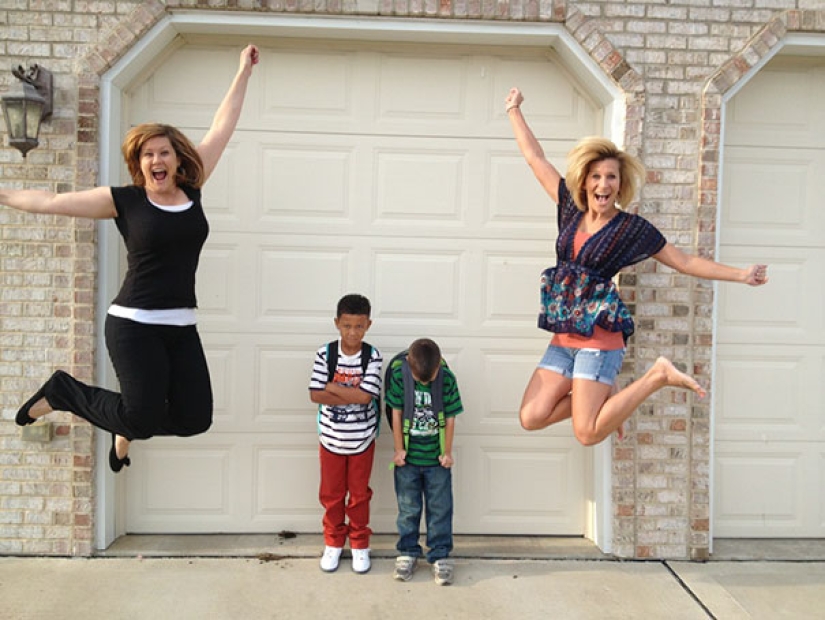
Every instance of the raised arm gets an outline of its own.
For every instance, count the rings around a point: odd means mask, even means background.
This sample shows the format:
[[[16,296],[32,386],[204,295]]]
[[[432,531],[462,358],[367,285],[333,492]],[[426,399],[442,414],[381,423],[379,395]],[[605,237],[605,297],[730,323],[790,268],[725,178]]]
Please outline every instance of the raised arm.
[[[767,271],[767,265],[761,264],[756,264],[746,268],[737,268],[719,263],[714,261],[686,253],[668,242],[653,258],[681,273],[705,279],[738,282],[744,283],[753,286],[759,286],[768,282]]]
[[[209,178],[217,165],[235,129],[242,110],[249,79],[251,75],[253,66],[259,62],[259,52],[257,46],[249,45],[241,52],[239,68],[227,92],[214,117],[209,130],[197,148],[204,165],[205,180]]]
[[[110,187],[98,187],[93,189],[75,192],[56,193],[43,190],[11,189],[0,189],[0,203],[12,208],[31,213],[62,215],[95,219],[104,219],[113,218],[117,215]]]
[[[544,151],[523,117],[520,106],[524,99],[518,88],[512,88],[505,100],[505,108],[511,123],[519,149],[539,182],[556,203],[558,200],[558,187],[561,176],[557,169],[546,159]]]

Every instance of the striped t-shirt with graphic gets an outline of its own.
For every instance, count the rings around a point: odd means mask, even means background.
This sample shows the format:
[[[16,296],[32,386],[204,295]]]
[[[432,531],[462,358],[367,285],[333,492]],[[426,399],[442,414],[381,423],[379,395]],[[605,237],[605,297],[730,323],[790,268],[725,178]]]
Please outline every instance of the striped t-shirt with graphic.
[[[369,404],[354,403],[345,405],[319,405],[318,428],[320,443],[331,452],[343,455],[360,454],[371,445],[377,434],[379,414],[376,404],[381,392],[381,378],[382,356],[376,348],[371,349],[370,360],[364,375],[362,367],[360,349],[355,355],[345,355],[339,340],[339,351],[337,365],[333,378],[333,383],[349,387],[357,387],[374,397]],[[309,386],[309,390],[324,390],[328,380],[327,345],[323,345],[316,354]]]

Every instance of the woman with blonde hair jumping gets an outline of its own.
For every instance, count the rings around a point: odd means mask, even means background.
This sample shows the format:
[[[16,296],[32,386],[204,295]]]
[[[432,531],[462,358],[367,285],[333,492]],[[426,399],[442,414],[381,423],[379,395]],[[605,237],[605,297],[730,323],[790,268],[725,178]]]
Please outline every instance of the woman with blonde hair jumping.
[[[555,334],[526,387],[519,413],[521,425],[527,430],[538,430],[571,417],[575,436],[583,445],[595,445],[622,428],[623,423],[646,398],[665,386],[685,388],[704,396],[706,391],[690,376],[677,369],[670,360],[660,356],[644,375],[620,391],[613,386],[625,353],[625,343],[636,329],[612,279],[623,268],[651,258],[681,273],[706,279],[732,281],[759,287],[768,281],[765,264],[740,269],[688,254],[667,242],[663,235],[645,218],[622,210],[632,201],[645,170],[639,161],[604,138],[584,138],[569,153],[566,180],[548,160],[520,110],[524,97],[517,88],[512,88],[504,102],[520,150],[540,184],[558,206],[557,265],[542,273],[540,327]]]

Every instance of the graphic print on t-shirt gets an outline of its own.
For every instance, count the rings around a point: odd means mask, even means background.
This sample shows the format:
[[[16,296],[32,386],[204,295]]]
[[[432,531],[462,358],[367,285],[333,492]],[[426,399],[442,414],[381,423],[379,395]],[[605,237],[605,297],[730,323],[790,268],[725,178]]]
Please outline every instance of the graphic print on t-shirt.
[[[436,436],[439,430],[437,417],[432,408],[432,396],[430,392],[417,389],[415,391],[415,408],[410,428],[410,435],[419,437]]]
[[[367,420],[367,411],[364,410],[364,406],[359,404],[348,404],[346,405],[334,405],[330,406],[330,416],[333,422],[343,422],[349,420],[355,421],[360,420],[362,421]],[[358,387],[362,381],[362,375],[361,368],[339,368],[336,369],[333,378],[333,383],[347,387]]]

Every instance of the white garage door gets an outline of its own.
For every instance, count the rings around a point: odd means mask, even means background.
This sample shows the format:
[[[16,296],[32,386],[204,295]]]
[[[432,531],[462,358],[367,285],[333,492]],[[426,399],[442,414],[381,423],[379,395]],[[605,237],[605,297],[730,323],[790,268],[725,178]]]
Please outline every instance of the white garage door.
[[[583,534],[589,481],[587,452],[574,441],[569,426],[531,435],[519,429],[516,414],[524,386],[547,341],[535,326],[538,275],[553,260],[554,206],[539,188],[517,151],[502,104],[510,85],[520,85],[528,96],[531,119],[553,159],[560,163],[577,137],[599,132],[602,116],[547,50],[375,43],[281,40],[264,44],[239,128],[204,195],[212,229],[198,273],[199,319],[214,382],[216,417],[212,431],[194,440],[158,439],[133,446],[133,465],[125,475],[128,532],[217,532],[320,531],[316,414],[306,392],[315,348],[336,336],[332,320],[337,299],[348,292],[360,292],[372,299],[374,325],[367,338],[389,358],[419,336],[436,338],[457,375],[466,408],[457,425],[455,480],[457,533]],[[201,137],[235,70],[241,45],[223,47],[197,38],[168,51],[129,93],[128,123],[159,120],[180,126],[196,140]],[[373,528],[379,532],[394,532],[396,508],[389,465],[392,443],[386,426],[380,438],[374,474]]]
[[[729,537],[825,537],[825,287],[821,284],[825,262],[825,210],[822,206],[822,184],[825,167],[825,125],[825,58],[775,58],[736,94],[727,112],[721,232],[721,260],[742,265],[762,260],[770,264],[771,282],[763,289],[750,289],[729,285],[720,286],[715,412],[714,535]]]

